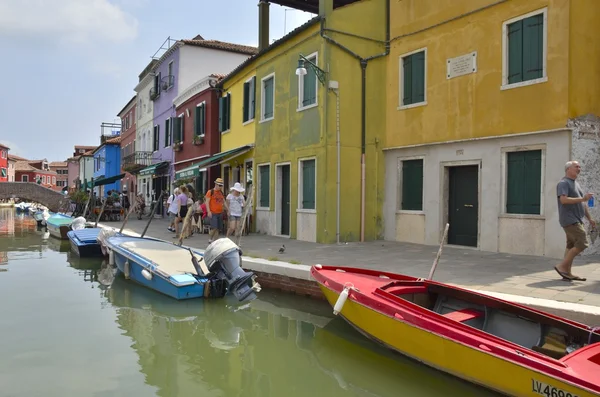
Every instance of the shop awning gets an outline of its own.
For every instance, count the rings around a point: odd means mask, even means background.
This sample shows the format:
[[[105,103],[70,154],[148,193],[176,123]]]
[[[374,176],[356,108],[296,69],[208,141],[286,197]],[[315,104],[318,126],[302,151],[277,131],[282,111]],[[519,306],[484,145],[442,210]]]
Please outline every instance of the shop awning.
[[[253,146],[247,145],[249,146],[242,150],[240,150],[228,156],[220,161],[219,164],[227,163],[236,157],[240,156],[240,155],[244,154],[253,149]]]
[[[93,181],[93,185],[96,186],[102,186],[104,185],[113,183],[122,179],[125,175],[124,173],[122,174],[117,175],[110,177],[101,177]]]
[[[140,176],[146,176],[155,174],[156,170],[166,166],[170,163],[165,161],[166,162],[162,162],[154,164],[140,170],[139,173]]]
[[[255,145],[245,145],[240,147],[223,152],[215,154],[209,158],[197,163],[198,167],[208,166],[209,165],[213,165],[219,162],[225,158],[232,158],[236,156],[246,152],[252,149]]]
[[[201,171],[199,165],[201,163],[196,163],[181,170],[175,172],[175,179],[180,179],[197,177],[199,176]]]

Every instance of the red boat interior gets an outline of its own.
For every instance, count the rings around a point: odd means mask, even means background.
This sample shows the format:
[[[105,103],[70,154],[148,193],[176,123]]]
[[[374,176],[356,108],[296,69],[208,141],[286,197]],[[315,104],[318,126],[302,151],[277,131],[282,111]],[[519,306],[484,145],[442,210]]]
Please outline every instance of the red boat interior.
[[[375,290],[374,294],[383,298],[394,301],[401,300],[410,302],[439,314],[447,319],[461,323],[554,358],[559,359],[580,348],[590,343],[600,342],[600,334],[592,333],[588,330],[554,318],[475,293],[428,281],[394,281]],[[600,363],[600,347],[597,358]]]
[[[548,315],[484,295],[433,281],[386,273],[381,274],[361,269],[352,269],[351,273],[330,268],[319,271],[327,278],[343,285],[350,283],[358,288],[362,294],[367,294],[404,307],[416,309],[424,308],[450,321],[468,326],[542,354],[562,361],[572,367],[578,367],[584,372],[592,372],[597,373],[600,369],[600,344],[592,345],[600,340],[600,330],[594,331],[565,319]]]

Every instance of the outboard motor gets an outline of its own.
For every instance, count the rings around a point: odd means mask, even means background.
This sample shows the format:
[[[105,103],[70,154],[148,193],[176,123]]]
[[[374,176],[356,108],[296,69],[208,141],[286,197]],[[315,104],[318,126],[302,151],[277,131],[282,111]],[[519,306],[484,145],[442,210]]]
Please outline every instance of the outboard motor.
[[[217,278],[225,280],[228,286],[228,290],[240,301],[255,299],[256,297],[255,292],[259,292],[261,288],[259,284],[255,281],[256,276],[251,272],[246,272],[241,268],[242,260],[242,253],[240,248],[232,241],[228,238],[221,238],[216,240],[208,246],[204,253],[204,260],[210,272],[214,274]]]

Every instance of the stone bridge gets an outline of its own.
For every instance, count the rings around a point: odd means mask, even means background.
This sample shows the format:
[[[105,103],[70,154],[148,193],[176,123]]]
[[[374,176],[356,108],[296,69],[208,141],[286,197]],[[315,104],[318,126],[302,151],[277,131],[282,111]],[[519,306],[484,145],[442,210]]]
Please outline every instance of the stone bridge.
[[[68,202],[69,198],[63,194],[37,184],[32,182],[2,182],[0,185],[0,199],[5,199],[18,198],[22,201],[36,202],[45,206],[51,211],[55,212]]]

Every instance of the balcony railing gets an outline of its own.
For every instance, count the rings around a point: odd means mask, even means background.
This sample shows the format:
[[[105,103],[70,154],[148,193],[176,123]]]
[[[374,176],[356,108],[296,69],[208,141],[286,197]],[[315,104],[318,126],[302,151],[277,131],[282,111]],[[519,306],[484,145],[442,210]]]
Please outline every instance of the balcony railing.
[[[133,153],[122,157],[122,167],[124,171],[131,172],[135,172],[139,170],[152,164],[152,156],[153,152],[137,151]]]
[[[154,101],[155,100],[158,98],[160,92],[158,91],[157,87],[152,87],[149,92],[149,94],[150,100]]]

